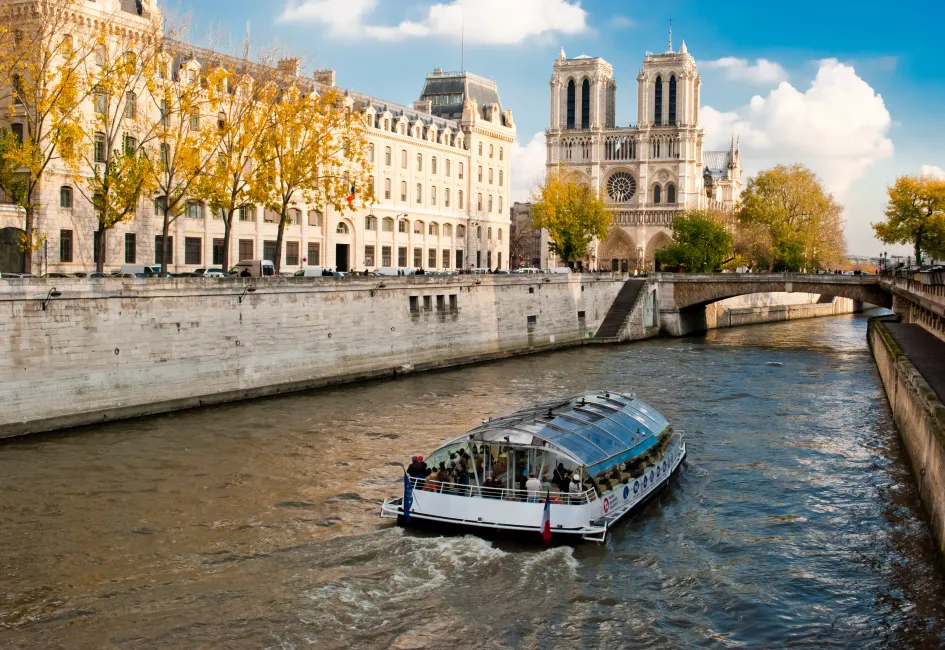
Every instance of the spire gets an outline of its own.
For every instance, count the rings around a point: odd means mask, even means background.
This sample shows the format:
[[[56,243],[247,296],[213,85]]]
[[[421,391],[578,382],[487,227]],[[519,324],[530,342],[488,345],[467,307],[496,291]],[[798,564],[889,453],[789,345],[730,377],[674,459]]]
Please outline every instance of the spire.
[[[559,58],[561,60],[565,60],[566,58],[566,56],[564,48],[562,47],[560,51]]]
[[[670,15],[669,23],[669,27],[668,48],[668,52],[671,53],[673,52],[672,37],[672,19]]]
[[[730,153],[734,153],[735,149],[735,136],[733,132],[730,148]]]
[[[688,52],[685,41],[683,39],[679,52],[681,54],[687,54]]]

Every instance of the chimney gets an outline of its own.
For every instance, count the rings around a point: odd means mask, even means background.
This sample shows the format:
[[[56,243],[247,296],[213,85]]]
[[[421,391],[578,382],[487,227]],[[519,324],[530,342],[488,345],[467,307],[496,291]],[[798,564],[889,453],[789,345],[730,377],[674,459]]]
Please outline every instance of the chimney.
[[[432,114],[432,100],[418,100],[414,102],[413,107],[416,111],[427,114]]]
[[[280,72],[294,76],[298,76],[300,73],[300,59],[297,57],[290,57],[288,58],[283,58],[278,60],[277,64],[277,68]]]
[[[331,87],[335,87],[335,71],[331,69],[316,69],[313,74],[313,79],[320,84]]]

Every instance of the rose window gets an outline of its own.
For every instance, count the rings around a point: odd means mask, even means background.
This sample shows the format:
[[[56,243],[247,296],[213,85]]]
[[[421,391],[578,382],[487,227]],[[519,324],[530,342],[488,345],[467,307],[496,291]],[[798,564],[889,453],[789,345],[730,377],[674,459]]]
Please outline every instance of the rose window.
[[[608,195],[612,201],[620,203],[629,201],[634,195],[636,191],[636,182],[633,176],[624,172],[617,172],[611,176],[607,182],[607,189]]]

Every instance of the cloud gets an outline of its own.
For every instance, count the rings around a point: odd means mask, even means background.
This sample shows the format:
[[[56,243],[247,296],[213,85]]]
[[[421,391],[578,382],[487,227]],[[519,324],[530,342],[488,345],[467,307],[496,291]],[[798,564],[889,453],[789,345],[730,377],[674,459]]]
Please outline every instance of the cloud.
[[[755,171],[763,167],[781,163],[801,162],[818,173],[829,190],[841,198],[854,182],[865,175],[870,166],[892,155],[893,143],[887,136],[891,126],[891,118],[881,96],[850,67],[832,59],[819,62],[819,69],[809,88],[803,92],[784,81],[766,96],[754,96],[749,104],[732,111],[722,112],[707,106],[702,109],[700,117],[706,132],[706,148],[728,148],[732,133],[740,137],[744,163]]]
[[[945,180],[945,171],[940,167],[932,165],[923,165],[921,169],[921,176],[928,176],[934,178],[934,179]]]
[[[513,172],[510,190],[511,201],[528,202],[538,184],[544,180],[546,161],[546,142],[544,131],[535,134],[529,142],[523,147],[519,141],[513,143],[511,151],[511,168]]]
[[[520,43],[531,37],[552,33],[575,34],[587,30],[587,12],[581,8],[579,0],[455,0],[433,4],[428,7],[424,16],[418,20],[405,19],[395,25],[368,24],[368,20],[379,4],[379,0],[290,0],[278,21],[284,23],[313,23],[327,25],[330,35],[341,38],[369,38],[381,41],[391,41],[440,36],[458,39],[463,32],[467,42],[494,45],[504,45]]]
[[[616,15],[612,17],[610,23],[610,27],[617,29],[627,29],[634,26],[634,22],[629,18],[625,16],[621,15]]]
[[[724,57],[714,61],[700,62],[699,66],[703,69],[715,69],[723,71],[726,79],[734,81],[758,84],[779,83],[788,79],[787,73],[780,64],[764,59],[758,59],[752,64],[746,59],[741,59],[734,57]]]

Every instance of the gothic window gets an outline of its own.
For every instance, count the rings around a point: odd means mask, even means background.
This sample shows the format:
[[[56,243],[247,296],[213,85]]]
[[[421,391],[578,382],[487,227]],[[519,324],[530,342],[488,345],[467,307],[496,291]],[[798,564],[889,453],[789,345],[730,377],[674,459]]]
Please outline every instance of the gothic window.
[[[625,172],[616,172],[607,180],[607,187],[608,195],[613,202],[627,202],[634,196],[636,189],[636,182],[633,176]]]
[[[585,79],[582,85],[582,101],[581,124],[581,129],[587,129],[590,125],[590,86],[589,81]]]
[[[662,84],[662,80],[661,76],[657,76],[655,83],[655,101],[654,120],[654,124],[658,126],[662,124],[662,103],[663,97]]]
[[[567,88],[567,129],[573,129],[575,125],[575,85],[573,80],[570,80]]]
[[[653,204],[661,204],[661,188],[659,185],[655,185],[653,189]]]
[[[670,80],[669,87],[669,125],[676,125],[677,110],[676,112],[677,96],[677,86],[676,77],[673,75]]]
[[[669,184],[667,187],[667,204],[676,204],[676,189],[674,184]]]

